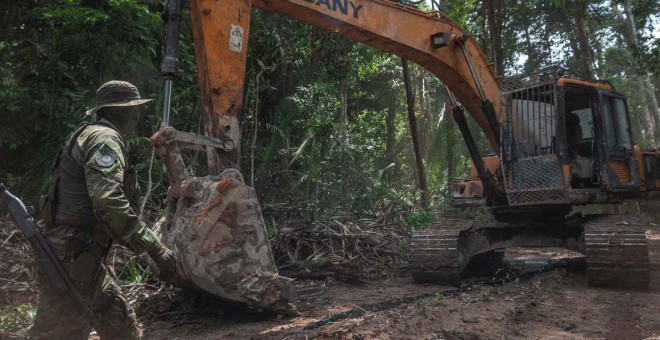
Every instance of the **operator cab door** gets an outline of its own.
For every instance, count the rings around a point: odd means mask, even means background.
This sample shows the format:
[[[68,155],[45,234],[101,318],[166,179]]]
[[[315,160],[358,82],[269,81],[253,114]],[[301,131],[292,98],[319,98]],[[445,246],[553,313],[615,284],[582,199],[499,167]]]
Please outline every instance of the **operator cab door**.
[[[599,147],[602,133],[598,127],[600,121],[597,114],[599,104],[597,91],[591,87],[570,85],[563,88],[561,93],[564,99],[564,109],[565,113],[567,158],[571,169],[571,186],[576,189],[600,189],[602,186],[599,172],[601,155]]]
[[[625,100],[622,96],[606,91],[598,91],[600,124],[602,134],[601,147],[600,175],[603,189],[611,192],[634,191],[639,185],[639,180],[636,162],[635,162],[632,138],[630,128],[629,116]]]

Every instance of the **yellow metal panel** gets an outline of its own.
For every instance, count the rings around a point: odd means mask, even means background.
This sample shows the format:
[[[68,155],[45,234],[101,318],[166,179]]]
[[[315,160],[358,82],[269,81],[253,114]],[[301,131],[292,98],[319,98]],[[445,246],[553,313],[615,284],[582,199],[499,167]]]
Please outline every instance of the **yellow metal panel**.
[[[201,100],[201,106],[206,135],[221,138],[231,139],[236,146],[239,142],[240,130],[237,117],[243,108],[243,93],[250,19],[251,0],[233,0],[229,1],[207,0],[190,0],[190,8],[195,46],[195,51]]]
[[[616,173],[617,177],[621,183],[626,183],[630,182],[630,171],[629,166],[627,161],[610,160],[609,163],[611,169]]]
[[[495,174],[500,165],[499,160],[499,156],[488,156],[482,158],[488,171],[492,174]],[[474,162],[471,162],[470,171],[470,179],[478,179],[478,175],[476,169],[474,165]]]
[[[563,86],[566,84],[571,84],[585,86],[599,89],[612,92],[614,89],[611,85],[607,84],[600,83],[596,83],[580,80],[568,78],[560,78],[558,81],[558,86]]]
[[[640,147],[636,144],[633,149],[634,149],[634,154],[636,161],[640,180],[643,184],[646,178],[644,170],[644,166]]]

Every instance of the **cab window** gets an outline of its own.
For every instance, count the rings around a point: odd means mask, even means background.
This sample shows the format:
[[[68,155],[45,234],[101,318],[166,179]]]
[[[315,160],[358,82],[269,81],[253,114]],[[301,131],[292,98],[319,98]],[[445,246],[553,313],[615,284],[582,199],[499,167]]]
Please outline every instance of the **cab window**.
[[[605,131],[605,136],[607,143],[608,150],[612,151],[618,149],[632,149],[632,142],[630,136],[630,131],[626,111],[625,101],[621,98],[607,96],[603,96],[602,99],[601,112]]]

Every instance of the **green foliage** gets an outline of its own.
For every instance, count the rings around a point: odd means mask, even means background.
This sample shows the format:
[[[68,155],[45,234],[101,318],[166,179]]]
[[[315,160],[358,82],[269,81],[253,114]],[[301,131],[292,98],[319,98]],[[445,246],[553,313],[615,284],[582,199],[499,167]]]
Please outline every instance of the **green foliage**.
[[[138,262],[138,256],[131,256],[119,262],[123,266],[118,276],[119,281],[121,285],[133,285],[143,283],[147,281],[151,274],[150,267],[143,268]]]
[[[446,304],[446,300],[444,294],[437,292],[435,294],[435,303],[441,306],[443,306]]]
[[[264,203],[305,202],[299,216],[312,220],[321,216],[378,216],[383,207],[393,205],[410,212],[408,225],[417,228],[430,223],[431,213],[417,210],[419,195],[406,111],[400,58],[350,41],[343,37],[273,14],[253,9],[246,75],[246,93],[241,126],[241,169],[247,179],[254,172],[254,183]],[[113,78],[129,80],[137,85],[144,96],[156,99],[144,114],[140,136],[148,136],[157,129],[162,109],[159,69],[160,59],[160,2],[141,0],[86,1],[78,0],[12,2],[0,8],[7,25],[0,33],[0,177],[6,180],[33,205],[47,185],[50,163],[66,136],[84,121],[84,110],[93,104],[95,89],[103,82]],[[631,1],[640,46],[631,47],[612,6],[622,6],[623,1],[451,1],[447,1],[447,14],[475,36],[491,59],[498,57],[508,73],[537,70],[551,64],[582,65],[575,33],[575,19],[581,14],[590,33],[589,47],[594,53],[593,64],[599,76],[610,79],[621,93],[628,95],[634,130],[642,130],[641,109],[648,104],[638,85],[641,74],[654,78],[660,59],[657,37],[653,36],[659,10],[655,0]],[[416,98],[416,110],[433,211],[445,212],[455,178],[467,175],[470,163],[464,143],[450,115],[439,80],[414,64],[410,69]],[[202,133],[202,127],[190,16],[184,9],[181,26],[180,53],[180,73],[173,90],[171,124],[180,130]],[[147,141],[143,138],[128,141],[144,192],[149,192],[146,203],[148,220],[160,217],[168,185],[162,162],[150,152]],[[206,175],[205,153],[195,152],[183,155],[193,175]],[[491,149],[475,122],[468,120],[483,156]],[[347,115],[345,136],[341,128],[343,109]],[[653,141],[642,140],[642,145],[651,146]]]
[[[479,295],[480,293],[480,300],[483,301],[487,301],[491,300],[492,290],[490,287],[484,286],[482,286],[481,285]]]
[[[460,295],[460,299],[463,304],[470,304],[476,302],[474,299],[474,297],[469,293],[461,293]]]
[[[426,310],[426,306],[428,303],[428,298],[425,298],[421,299],[417,299],[419,300],[415,301],[415,305],[416,309],[420,312],[424,312]]]
[[[421,210],[419,211],[411,212],[405,217],[405,221],[406,225],[414,229],[424,229],[432,225],[436,218],[436,214],[432,211]]]
[[[478,1],[474,0],[460,1],[455,1],[447,0],[447,15],[455,21],[460,25],[465,28],[469,31],[475,31],[472,25],[475,23],[470,20],[470,15],[474,13],[477,7]]]
[[[158,12],[138,0],[118,0],[103,2],[61,1],[29,2],[6,7],[8,21],[6,30],[0,31],[0,66],[2,76],[0,96],[0,152],[12,159],[11,163],[2,165],[0,177],[12,175],[17,178],[15,190],[27,198],[28,202],[34,204],[47,185],[49,168],[56,153],[66,136],[84,121],[84,110],[92,105],[96,89],[103,82],[110,79],[124,79],[135,83],[146,97],[153,97],[152,87],[160,81],[156,68],[158,64],[160,22]]]
[[[0,309],[0,334],[18,333],[18,335],[22,334],[24,337],[27,329],[29,327],[33,324],[36,313],[36,308],[34,308],[29,304],[18,304],[20,305],[11,306]]]

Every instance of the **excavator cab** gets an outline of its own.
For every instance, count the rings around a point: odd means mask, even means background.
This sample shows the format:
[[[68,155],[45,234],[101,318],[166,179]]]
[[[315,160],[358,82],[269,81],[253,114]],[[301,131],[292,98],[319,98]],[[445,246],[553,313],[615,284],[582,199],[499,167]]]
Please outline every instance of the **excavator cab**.
[[[560,88],[561,95],[564,100],[565,125],[566,133],[566,158],[570,168],[571,181],[570,186],[577,189],[588,188],[599,188],[601,183],[595,156],[599,153],[593,151],[598,147],[595,137],[594,123],[595,103],[593,99],[595,92],[592,88],[585,88],[572,86],[566,87],[565,86]]]
[[[566,115],[567,161],[571,168],[571,188],[578,192],[588,190],[599,189],[604,192],[616,192],[635,191],[639,190],[640,182],[634,152],[635,148],[632,139],[630,128],[629,115],[624,97],[614,92],[610,85],[583,83],[568,79],[560,79],[560,85],[561,96],[564,100],[564,111]],[[574,130],[581,130],[581,138],[574,138]]]
[[[564,77],[557,67],[537,74],[510,78],[504,82],[502,96],[502,140],[501,165],[508,206],[533,206],[596,203],[616,203],[621,195],[608,195],[612,193],[635,192],[640,189],[640,179],[625,98],[615,92],[610,84],[588,82]]]
[[[627,107],[624,97],[616,93],[611,85],[568,78],[560,68],[551,68],[537,73],[505,79],[502,83],[500,106],[500,151],[498,164],[493,162],[493,157],[483,158],[483,166],[493,177],[495,199],[485,199],[489,177],[484,182],[474,170],[470,178],[456,185],[452,206],[488,205],[494,218],[485,217],[477,220],[442,218],[430,229],[413,232],[411,243],[411,264],[413,279],[422,282],[449,282],[457,284],[476,269],[501,266],[503,249],[511,247],[558,247],[585,254],[588,281],[590,285],[647,289],[649,280],[649,260],[643,220],[638,216],[595,214],[588,216],[570,213],[573,206],[600,203],[619,203],[626,199],[638,198],[658,189],[660,158],[655,150],[642,150],[633,144]]]

